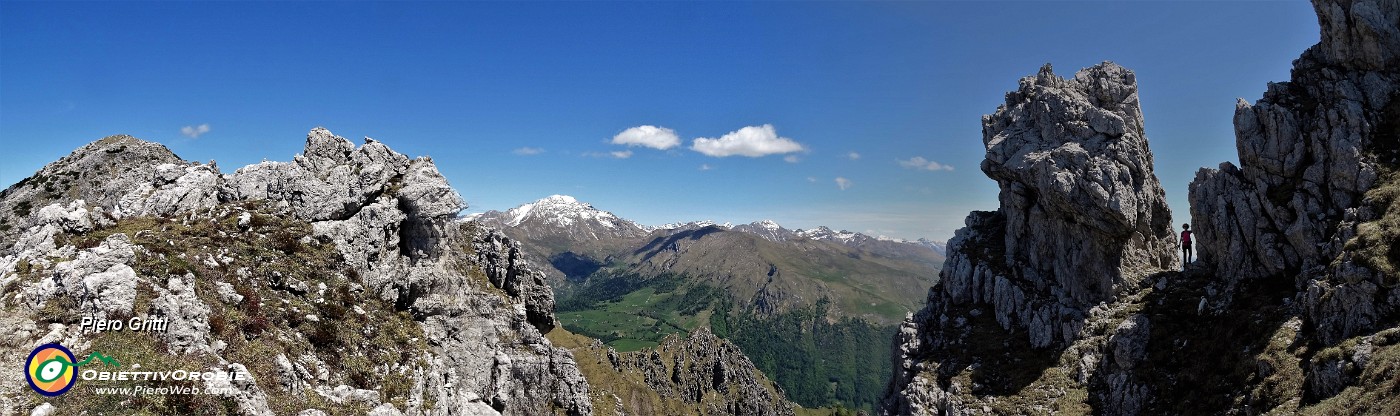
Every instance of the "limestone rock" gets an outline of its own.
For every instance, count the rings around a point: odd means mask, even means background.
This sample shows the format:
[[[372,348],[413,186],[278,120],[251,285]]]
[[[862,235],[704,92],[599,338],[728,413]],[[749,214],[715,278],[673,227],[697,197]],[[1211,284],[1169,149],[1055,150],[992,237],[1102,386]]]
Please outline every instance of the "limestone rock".
[[[220,300],[229,304],[237,304],[243,301],[244,296],[240,295],[232,285],[226,282],[215,282],[215,286]]]
[[[155,166],[155,174],[151,182],[135,184],[135,188],[129,188],[113,209],[114,215],[118,217],[143,216],[170,216],[213,208],[219,201],[219,173],[213,166],[164,163]]]
[[[1392,174],[1400,165],[1400,3],[1384,0],[1314,0],[1323,38],[1295,61],[1290,82],[1270,84],[1261,100],[1237,103],[1234,120],[1239,162],[1199,171],[1188,192],[1199,262],[1149,288],[1133,281],[1154,270],[1173,270],[1175,252],[1168,212],[1151,209],[1153,191],[1121,192],[1146,198],[1135,201],[1117,197],[1116,185],[1149,183],[1152,159],[1144,152],[1126,152],[1106,164],[1093,161],[1109,152],[1135,148],[1134,141],[1103,142],[1097,137],[1141,137],[1141,119],[1134,116],[1137,100],[1126,100],[1128,73],[1103,65],[1079,74],[1100,79],[1085,89],[1083,82],[1040,75],[1022,80],[1022,90],[1008,94],[1008,105],[983,121],[989,151],[982,168],[1002,186],[1000,210],[973,213],[951,242],[942,281],[929,292],[928,307],[910,316],[895,335],[895,372],[880,411],[885,414],[976,414],[1007,410],[993,406],[1017,405],[1011,413],[1054,413],[1067,389],[1088,394],[1088,400],[1070,399],[1071,413],[1122,415],[1172,413],[1174,408],[1209,413],[1306,413],[1320,408],[1356,412],[1368,407],[1332,397],[1380,397],[1391,387],[1359,375],[1380,374],[1374,362],[1391,343],[1400,319],[1400,289],[1389,266],[1376,261],[1394,259],[1393,238],[1376,238],[1377,230],[1392,232],[1400,205],[1389,202],[1400,177]],[[1033,346],[1055,346],[1037,381],[990,393],[976,381],[998,379],[987,367],[1008,351],[965,341],[987,339],[985,328],[967,322],[976,312],[991,313],[999,326],[1024,331]],[[1154,371],[1200,358],[1163,357],[1185,352],[1222,354],[1208,362],[1230,365],[1244,361],[1244,375],[1171,375]],[[1189,331],[1192,323],[1223,317],[1249,321],[1203,325],[1204,333],[1267,325],[1244,341],[1164,331]],[[1181,403],[1198,391],[1186,381],[1219,383],[1208,404]],[[1067,245],[1052,238],[1063,234],[1087,243]],[[1088,175],[1065,171],[1071,166],[1089,166]],[[1081,94],[1035,95],[1068,88]],[[1083,218],[1061,212],[1067,207],[1088,214]],[[972,351],[959,358],[948,357],[979,347],[997,352]],[[1077,139],[1055,147],[1062,136]],[[1121,179],[1147,172],[1145,179]],[[1121,255],[1103,249],[1122,246]],[[1111,185],[1097,178],[1120,178]]]
[[[1132,372],[1146,357],[1149,337],[1151,330],[1150,322],[1146,316],[1138,314],[1130,317],[1117,326],[1108,341],[1108,349],[1111,353],[1111,362],[1106,362],[1098,366],[1096,376],[1102,379],[1105,387],[1102,391],[1100,399],[1104,404],[1103,413],[1118,415],[1133,415],[1140,414],[1149,397],[1150,389]]]
[[[473,250],[477,257],[477,264],[482,265],[482,270],[493,285],[523,300],[528,321],[542,332],[548,332],[557,324],[553,314],[555,303],[552,289],[547,284],[543,274],[527,265],[518,244],[508,239],[496,229],[486,229],[473,240]]]
[[[66,232],[84,232],[90,230],[93,226],[93,222],[89,216],[85,201],[81,200],[75,200],[65,206],[58,204],[52,204],[40,209],[38,220],[41,224],[53,224]]]
[[[322,239],[336,244],[349,266],[359,270],[370,272],[370,276],[380,276],[382,268],[393,268],[400,251],[400,229],[407,216],[397,208],[397,201],[393,197],[382,196],[361,208],[350,218],[339,221],[333,220],[312,222],[314,233]],[[369,281],[370,286],[379,287],[385,283],[378,281]]]
[[[1137,314],[1123,321],[1115,330],[1110,342],[1112,349],[1114,362],[1117,366],[1126,370],[1131,370],[1146,357],[1147,344],[1150,331],[1150,322],[1145,315]]]
[[[929,305],[990,305],[1003,328],[1026,328],[1033,346],[1041,348],[1064,344],[1075,336],[1086,308],[1137,287],[1151,273],[1178,268],[1177,247],[1164,194],[1151,170],[1152,158],[1143,132],[1134,74],[1118,65],[1106,63],[1079,71],[1072,80],[1055,76],[1047,64],[1038,75],[1021,79],[1021,89],[1008,93],[1005,105],[983,119],[987,157],[981,168],[1000,185],[1001,208],[995,212],[974,212],[949,243],[949,255],[938,286],[930,294]]]
[[[591,403],[587,399],[588,385],[568,351],[552,346],[528,320],[519,300],[484,291],[469,290],[446,282],[425,280],[421,296],[411,303],[424,315],[423,327],[430,344],[438,346],[430,364],[435,370],[414,381],[439,403],[433,414],[458,414],[478,406],[472,403],[480,398],[501,414],[532,414],[541,409],[556,408],[567,414],[591,414]],[[470,396],[459,392],[474,392]]]
[[[466,204],[428,158],[411,159],[370,138],[359,148],[319,127],[308,134],[304,153],[291,162],[263,162],[222,176],[216,166],[181,161],[162,146],[119,135],[90,144],[0,194],[0,221],[0,284],[20,289],[5,295],[37,312],[48,302],[71,299],[82,310],[113,317],[144,312],[170,320],[168,331],[159,335],[174,353],[209,353],[219,360],[228,343],[211,337],[210,321],[226,315],[211,313],[211,308],[240,308],[245,313],[298,321],[304,334],[277,333],[277,342],[308,338],[325,319],[265,292],[250,301],[238,290],[266,285],[279,296],[298,296],[315,305],[330,301],[330,293],[366,293],[417,319],[426,353],[401,363],[372,363],[374,371],[413,372],[408,392],[396,391],[406,401],[402,410],[388,403],[380,390],[331,388],[327,383],[348,378],[313,355],[269,357],[280,392],[313,390],[334,403],[361,403],[382,414],[592,414],[587,384],[568,351],[553,346],[541,335],[555,326],[553,294],[539,273],[519,255],[519,246],[496,232],[458,225],[454,217]],[[76,248],[71,237],[113,225],[115,219],[143,216],[164,217],[163,232],[203,232],[213,238],[268,238],[268,215],[310,224],[310,236],[296,241],[300,250],[312,250],[330,242],[345,260],[345,269],[325,271],[348,281],[345,287],[332,288],[245,267],[226,270],[238,253],[212,246],[190,258],[176,252],[195,272],[181,276],[138,276],[133,266],[138,252],[147,260],[168,254],[170,248],[138,245],[125,234],[115,233],[93,248]],[[226,388],[241,414],[270,414],[268,396],[254,379],[228,381],[206,380],[206,388]],[[0,354],[19,350],[43,333],[35,325],[8,325],[19,337]],[[133,311],[138,284],[145,280],[155,292],[148,311]],[[76,343],[83,340],[71,326],[58,325],[41,338]],[[255,261],[286,262],[297,252],[265,253]],[[222,275],[237,279],[205,286],[201,279]],[[366,314],[360,305],[343,305],[345,313]],[[247,372],[239,363],[218,370]],[[196,293],[195,287],[212,287],[213,293]],[[386,331],[372,325],[365,331]]]
[[[126,264],[135,256],[129,240],[125,234],[113,234],[98,246],[79,252],[74,260],[61,262],[54,266],[52,277],[28,284],[24,290],[27,300],[36,308],[58,297],[71,297],[82,311],[89,311],[101,318],[129,316],[132,312],[138,278],[134,270]]]
[[[37,406],[31,411],[30,416],[48,416],[54,413],[57,409],[50,403],[46,402]]]
[[[344,220],[355,214],[359,209],[390,189],[391,183],[401,182],[409,166],[408,158],[389,149],[379,142],[367,139],[365,145],[357,149],[351,142],[319,127],[307,134],[305,153],[291,162],[266,162],[242,168],[225,177],[220,195],[223,200],[269,200],[286,202],[296,217],[305,221]]]
[[[194,285],[196,278],[191,272],[182,277],[171,276],[165,287],[154,286],[158,296],[151,302],[151,313],[148,317],[157,317],[166,319],[166,331],[156,333],[168,344],[171,352],[184,354],[210,351],[208,340],[210,330],[208,320],[210,309],[195,293]]]
[[[77,149],[71,154],[42,168],[32,176],[21,181],[0,192],[0,225],[0,241],[10,241],[23,231],[38,224],[41,220],[34,215],[39,209],[55,201],[71,201],[82,200],[90,207],[104,207],[109,213],[133,189],[152,189],[152,184],[159,182],[156,166],[169,163],[178,166],[189,166],[164,146],[123,135],[107,137]]]
[[[273,361],[277,367],[279,382],[282,388],[294,394],[301,394],[305,384],[293,363],[289,360],[285,354],[278,354]]]
[[[981,169],[1000,186],[1000,208],[993,212],[972,212],[948,245],[948,255],[938,284],[929,291],[926,307],[906,320],[895,337],[893,364],[895,369],[882,411],[891,414],[960,414],[967,412],[957,383],[944,385],[926,380],[942,364],[934,352],[946,348],[969,348],[959,343],[971,313],[986,308],[1001,328],[1024,336],[1032,349],[1065,348],[1081,337],[1092,307],[1117,300],[1150,284],[1149,275],[1179,268],[1178,247],[1163,189],[1152,171],[1153,161],[1144,132],[1134,73],[1115,64],[1107,62],[1080,71],[1071,79],[1060,78],[1046,64],[1037,75],[1021,79],[1019,89],[1007,94],[1005,104],[983,119],[983,141],[988,151]],[[1116,360],[1127,369],[1141,359],[1142,351],[1134,325],[1127,323],[1120,342],[1115,343]],[[1142,393],[1122,379],[1117,400],[1125,406],[1142,401]]]
[[[221,376],[204,380],[204,390],[220,392],[222,396],[232,399],[235,403],[240,414],[260,416],[275,414],[268,405],[266,395],[243,364],[233,363],[224,368],[216,368],[212,370]],[[225,374],[240,374],[240,379],[234,380]]]
[[[702,327],[689,334],[688,339],[670,335],[655,349],[624,353],[617,353],[608,347],[608,357],[613,358],[612,365],[618,371],[643,374],[646,385],[663,397],[676,398],[688,403],[703,404],[702,414],[794,415],[793,406],[780,395],[775,395],[764,387],[755,376],[760,373],[748,358],[733,344],[717,337],[706,328]],[[721,401],[706,400],[710,397],[721,397]]]
[[[372,406],[378,406],[380,402],[380,396],[378,392],[372,390],[360,389],[355,388],[345,385],[339,385],[334,388],[330,388],[323,385],[316,389],[317,394],[333,403],[341,405],[349,403],[357,403],[366,404]],[[396,409],[392,410],[397,414],[402,414]]]
[[[1357,236],[1358,224],[1378,219],[1385,209],[1368,203],[1365,193],[1377,185],[1382,164],[1397,166],[1397,128],[1400,124],[1400,28],[1400,5],[1389,1],[1318,1],[1313,2],[1322,28],[1322,40],[1295,61],[1291,81],[1271,84],[1262,98],[1253,104],[1238,101],[1234,121],[1240,166],[1222,162],[1220,169],[1201,169],[1190,187],[1190,201],[1201,261],[1210,266],[1225,285],[1226,303],[1232,288],[1247,279],[1292,279],[1297,283],[1310,325],[1317,327],[1317,338],[1327,344],[1374,329],[1386,314],[1393,316],[1399,305],[1389,304],[1385,276],[1357,261],[1346,247]]]
[[[418,259],[428,256],[438,250],[435,246],[444,236],[444,229],[450,225],[456,214],[466,207],[465,202],[438,171],[431,160],[425,157],[415,160],[411,163],[398,196],[399,204],[409,219],[404,225],[402,250],[410,259]]]
[[[1391,1],[1377,0],[1355,1],[1320,1],[1314,2],[1322,32],[1322,40],[1316,47],[1316,58],[1326,63],[1341,65],[1367,70],[1395,69],[1400,66],[1400,26],[1395,23],[1400,6]]]
[[[1135,287],[1141,278],[1153,272],[1177,269],[1176,245],[1163,190],[1152,172],[1152,157],[1145,138],[1134,73],[1115,64],[1105,63],[1079,71],[1073,79],[1066,80],[1054,75],[1047,64],[1037,76],[1022,78],[1020,90],[1009,93],[1005,105],[983,119],[983,137],[988,150],[982,170],[1000,185],[1000,211],[1006,218],[1004,246],[1010,277],[1050,289],[1062,303],[1074,308],[1108,299],[1120,291]]]
[[[370,416],[402,416],[404,413],[400,411],[390,403],[384,403],[372,409],[368,414]]]

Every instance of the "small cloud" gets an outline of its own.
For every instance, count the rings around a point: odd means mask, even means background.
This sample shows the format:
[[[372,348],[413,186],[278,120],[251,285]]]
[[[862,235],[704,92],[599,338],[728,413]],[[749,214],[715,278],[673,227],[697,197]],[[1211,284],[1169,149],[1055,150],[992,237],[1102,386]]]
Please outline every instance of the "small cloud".
[[[211,129],[210,125],[206,123],[195,126],[185,126],[181,128],[181,134],[191,138],[197,138],[202,135],[210,131]]]
[[[795,153],[805,150],[803,146],[789,138],[779,137],[771,124],[766,124],[762,126],[748,126],[724,135],[717,139],[707,138],[698,138],[694,139],[690,148],[695,151],[712,157],[725,157],[737,155],[751,157],[760,157],[775,154]]]
[[[700,164],[699,170],[704,171],[712,170],[714,168],[713,167],[707,164],[702,164],[701,166]]]
[[[797,163],[801,160],[800,159],[797,155],[788,155],[783,158],[783,160],[789,163]]]
[[[850,180],[843,177],[835,177],[835,181],[839,189],[843,191],[851,187],[852,183]]]
[[[808,182],[812,183],[816,183],[817,182],[817,178],[808,176],[810,177],[807,177]]]
[[[642,146],[662,150],[668,149],[681,145],[681,140],[674,130],[662,127],[647,125],[640,126],[629,128],[614,136],[610,143],[632,146]]]
[[[545,152],[544,148],[530,147],[523,147],[512,150],[512,153],[517,155],[526,156],[537,155]]]
[[[920,156],[916,156],[908,160],[899,160],[898,163],[904,167],[919,170],[940,171],[950,171],[954,170],[953,166],[941,164],[935,161],[928,160]]]
[[[605,158],[626,159],[632,157],[633,152],[629,150],[625,150],[623,151],[601,152],[585,152],[580,155],[586,157]]]
[[[851,160],[856,160],[860,159],[861,155],[859,153],[852,151],[847,154],[846,157]]]

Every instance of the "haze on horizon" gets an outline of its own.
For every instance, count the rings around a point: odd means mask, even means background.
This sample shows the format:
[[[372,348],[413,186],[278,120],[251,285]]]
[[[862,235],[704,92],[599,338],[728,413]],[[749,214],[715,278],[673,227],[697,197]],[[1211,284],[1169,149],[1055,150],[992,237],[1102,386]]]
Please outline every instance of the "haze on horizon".
[[[980,117],[992,112],[1019,80],[1049,61],[1061,77],[1107,59],[1136,71],[1154,164],[1178,223],[1187,221],[1186,188],[1197,169],[1235,158],[1232,118],[1236,98],[1256,101],[1268,82],[1287,81],[1290,61],[1318,38],[1317,21],[1307,1],[1280,2],[502,3],[421,2],[327,3],[140,3],[0,2],[0,179],[0,187],[12,184],[84,144],[111,134],[126,134],[165,144],[186,160],[217,160],[224,173],[260,160],[288,160],[301,151],[306,131],[319,125],[347,138],[373,137],[408,155],[429,155],[472,206],[467,212],[503,210],[553,194],[567,194],[624,218],[650,225],[697,220],[742,223],[770,218],[791,229],[821,226],[907,239],[951,237],[969,210],[995,209],[997,188],[978,168],[983,156]]]

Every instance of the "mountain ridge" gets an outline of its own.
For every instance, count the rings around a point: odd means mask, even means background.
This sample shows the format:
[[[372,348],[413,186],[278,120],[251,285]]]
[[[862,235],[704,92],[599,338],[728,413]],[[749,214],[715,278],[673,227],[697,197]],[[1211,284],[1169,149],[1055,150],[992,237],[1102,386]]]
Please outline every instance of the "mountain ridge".
[[[544,336],[557,326],[554,297],[545,280],[521,255],[521,245],[495,230],[453,220],[466,204],[427,157],[410,159],[369,138],[361,147],[318,127],[307,134],[305,151],[288,162],[263,162],[224,175],[216,165],[184,161],[161,145],[127,136],[112,136],[89,143],[0,193],[0,282],[6,296],[0,299],[0,357],[20,363],[33,346],[56,341],[79,350],[92,349],[152,371],[194,368],[251,375],[240,381],[154,382],[153,387],[216,389],[227,393],[131,401],[121,396],[94,394],[90,384],[44,404],[13,376],[0,381],[0,411],[75,412],[117,409],[166,414],[298,414],[355,413],[385,415],[595,414],[589,382],[568,350],[555,346]],[[170,317],[168,332],[109,331],[95,334],[79,330],[84,312],[113,320],[146,313]],[[725,356],[730,385],[750,391],[767,383],[741,353]],[[672,340],[670,349],[735,348],[725,341],[695,339]],[[781,390],[744,404],[764,408],[784,408]],[[626,371],[667,371],[641,361]],[[728,409],[723,397],[708,404]]]
[[[728,226],[701,221],[613,233],[603,224],[579,219],[600,217],[604,211],[571,197],[553,196],[521,206],[526,208],[473,215],[468,221],[496,227],[524,243],[527,259],[554,267],[547,271],[560,303],[560,321],[569,331],[593,337],[622,352],[666,343],[665,336],[709,328],[722,339],[730,339],[747,353],[754,354],[755,363],[801,405],[815,407],[837,405],[873,410],[884,376],[885,346],[882,341],[908,312],[921,307],[919,289],[931,283],[944,258],[925,243],[895,241],[822,227],[812,230],[790,230],[771,220]],[[812,368],[792,372],[792,359],[811,364]],[[540,206],[552,206],[559,211],[539,210]]]
[[[877,275],[919,279],[925,274],[931,275],[942,259],[931,243],[884,239],[846,231],[837,232],[825,227],[808,230],[790,230],[769,219],[730,227],[703,221],[657,227],[642,226],[569,196],[553,195],[506,211],[490,211],[465,217],[461,220],[497,227],[519,240],[529,242],[527,250],[532,261],[553,266],[553,270],[545,269],[557,290],[581,282],[591,274],[601,271],[655,275],[677,273],[717,280],[721,286],[734,291],[738,303],[765,305],[761,309],[769,311],[784,310],[800,304],[809,305],[824,296],[833,296],[826,288],[816,293],[797,288],[807,279],[773,279],[777,273],[799,270],[808,277],[830,273],[788,260],[825,258],[825,264],[846,263],[848,267],[873,270]],[[917,297],[891,292],[873,298],[878,302],[900,299],[894,303],[911,310]],[[886,317],[866,316],[880,322],[895,320],[904,312],[889,312]],[[733,278],[745,279],[762,276],[762,280],[735,287]],[[845,284],[827,278],[811,279],[816,285]],[[690,256],[714,256],[712,261],[690,261]],[[787,288],[776,292],[766,290],[770,285]],[[753,241],[741,236],[751,236],[762,241]]]
[[[924,246],[942,255],[946,250],[946,243],[922,238],[911,240],[871,235],[843,230],[837,231],[825,226],[820,226],[810,229],[789,229],[770,219],[764,219],[745,224],[719,223],[703,220],[670,223],[657,226],[644,225],[631,220],[621,218],[611,212],[599,209],[570,195],[555,194],[502,211],[490,211],[474,213],[464,216],[462,221],[487,221],[507,227],[517,227],[529,219],[559,226],[573,226],[576,221],[587,225],[591,220],[608,229],[621,228],[649,233],[656,231],[697,229],[712,226],[716,226],[757,235],[769,240],[779,242],[798,237],[822,241],[832,241],[851,246],[857,246],[874,241],[901,244],[911,244]]]

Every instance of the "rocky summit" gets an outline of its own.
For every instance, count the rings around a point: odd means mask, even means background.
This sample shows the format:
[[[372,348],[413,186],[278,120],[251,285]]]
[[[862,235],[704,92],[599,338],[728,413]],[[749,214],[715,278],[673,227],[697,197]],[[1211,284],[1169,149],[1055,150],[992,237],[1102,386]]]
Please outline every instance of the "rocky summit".
[[[880,412],[887,414],[1394,414],[1400,403],[1400,280],[1400,97],[1400,5],[1392,1],[1314,0],[1322,39],[1295,61],[1290,82],[1270,84],[1263,98],[1252,104],[1240,100],[1234,118],[1240,163],[1200,170],[1188,191],[1199,260],[1179,271],[1172,222],[1153,174],[1131,72],[1109,62],[1080,71],[1072,80],[1055,77],[1048,66],[1007,95],[1007,103],[983,119],[987,158],[981,168],[1002,187],[998,212],[973,212],[950,243],[941,281],[929,291],[928,306],[905,321],[894,341],[894,372]]]
[[[518,245],[494,231],[454,221],[466,204],[428,158],[411,159],[369,138],[360,147],[319,127],[308,134],[304,153],[289,162],[263,162],[223,175],[216,165],[183,161],[161,145],[125,136],[111,136],[83,147],[0,193],[0,283],[3,287],[0,352],[8,362],[21,362],[34,346],[56,341],[83,355],[93,350],[148,369],[174,368],[252,374],[244,380],[158,383],[158,387],[223,388],[226,394],[121,402],[121,397],[78,392],[41,406],[17,372],[0,381],[0,408],[10,411],[40,407],[75,412],[119,408],[157,413],[319,414],[344,412],[378,414],[592,414],[587,383],[569,351],[555,347],[542,335],[555,327],[553,296],[540,273],[524,263]],[[157,332],[120,331],[97,333],[79,327],[83,318],[112,319],[155,316],[168,320],[168,330]]]

